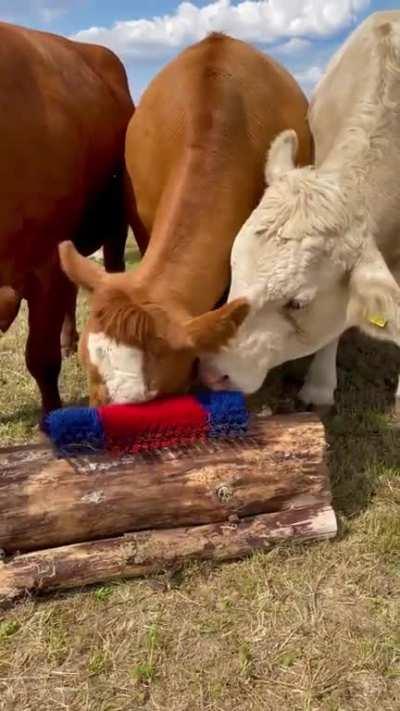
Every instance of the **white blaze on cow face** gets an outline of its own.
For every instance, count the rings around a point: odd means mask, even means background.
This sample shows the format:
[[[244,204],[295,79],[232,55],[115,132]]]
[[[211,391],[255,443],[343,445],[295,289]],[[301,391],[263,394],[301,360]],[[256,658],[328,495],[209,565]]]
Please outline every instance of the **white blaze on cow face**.
[[[106,386],[111,403],[122,404],[146,402],[156,397],[157,393],[149,389],[147,385],[144,370],[144,354],[139,348],[125,345],[117,342],[101,332],[91,332],[88,337],[87,345],[89,358],[92,365],[96,367],[100,376]]]
[[[349,185],[341,183],[340,175],[308,168],[288,170],[290,153],[296,152],[293,132],[284,132],[272,146],[267,171],[267,177],[271,183],[260,204],[240,231],[235,241],[231,258],[232,283],[228,301],[239,298],[247,298],[251,310],[231,341],[215,354],[204,354],[201,360],[200,374],[204,382],[211,387],[237,388],[249,394],[259,389],[270,369],[287,361],[312,354],[328,344],[349,327],[358,326],[374,337],[400,342],[400,292],[369,232],[364,205],[348,199]],[[285,174],[280,177],[280,165]]]

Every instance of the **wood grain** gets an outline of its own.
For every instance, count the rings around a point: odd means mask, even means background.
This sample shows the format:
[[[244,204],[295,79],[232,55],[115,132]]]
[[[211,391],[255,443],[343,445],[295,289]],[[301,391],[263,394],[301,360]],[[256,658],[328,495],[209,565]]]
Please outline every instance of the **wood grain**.
[[[242,517],[291,509],[330,504],[330,490],[325,458],[325,440],[323,426],[315,415],[298,414],[281,417],[254,418],[249,437],[236,443],[202,444],[184,451],[165,451],[148,455],[127,456],[119,459],[95,455],[74,460],[55,459],[51,450],[41,447],[0,450],[0,546],[8,555],[18,551],[30,551],[77,542],[109,537],[144,529],[173,528],[227,521],[231,517]]]
[[[7,563],[0,563],[0,603],[9,603],[26,594],[61,589],[73,588],[101,582],[109,582],[119,578],[131,578],[179,568],[190,560],[203,560],[224,561],[242,558],[257,550],[266,550],[278,542],[290,539],[295,540],[322,539],[336,535],[336,518],[331,506],[315,506],[247,517],[235,523],[230,522],[172,529],[135,532],[118,538],[72,545],[15,556]]]

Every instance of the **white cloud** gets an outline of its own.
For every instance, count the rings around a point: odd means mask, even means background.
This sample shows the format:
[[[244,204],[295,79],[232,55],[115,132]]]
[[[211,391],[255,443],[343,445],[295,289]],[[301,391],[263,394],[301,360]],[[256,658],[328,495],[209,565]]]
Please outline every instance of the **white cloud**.
[[[207,5],[199,7],[190,2],[182,2],[173,14],[147,19],[117,22],[111,27],[93,27],[79,32],[73,37],[79,40],[104,44],[126,58],[133,57],[140,59],[159,58],[201,39],[212,31],[222,31],[247,41],[268,44],[287,38],[292,38],[298,42],[302,35],[313,37],[327,37],[351,25],[355,20],[358,13],[370,5],[370,0],[246,0],[235,3],[231,0],[215,0]]]
[[[299,84],[300,84],[308,95],[310,95],[322,77],[323,73],[323,68],[317,65],[312,65],[307,68],[301,71],[295,72],[294,75]]]
[[[312,45],[311,41],[306,39],[294,37],[285,43],[273,48],[274,53],[278,53],[282,55],[286,55],[290,56],[300,54],[304,52],[309,49]]]
[[[56,19],[62,16],[67,12],[65,8],[52,8],[44,7],[40,9],[40,15],[44,22],[48,24],[52,22]]]
[[[9,21],[20,22],[28,22],[32,19],[38,18],[45,23],[49,24],[57,18],[67,13],[71,5],[76,0],[0,0],[0,19]]]

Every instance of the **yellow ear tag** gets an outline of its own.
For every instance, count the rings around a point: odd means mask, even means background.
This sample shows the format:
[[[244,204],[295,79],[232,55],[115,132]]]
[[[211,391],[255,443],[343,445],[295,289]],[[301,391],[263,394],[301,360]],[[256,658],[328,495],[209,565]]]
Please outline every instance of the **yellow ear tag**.
[[[382,329],[385,328],[388,322],[382,315],[376,314],[368,317],[368,321],[373,325],[377,326],[377,327]]]

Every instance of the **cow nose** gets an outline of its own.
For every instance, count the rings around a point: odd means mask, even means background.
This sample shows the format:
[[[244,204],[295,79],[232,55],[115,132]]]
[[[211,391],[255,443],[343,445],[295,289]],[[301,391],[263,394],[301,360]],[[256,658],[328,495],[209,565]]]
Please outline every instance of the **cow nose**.
[[[208,366],[200,366],[200,375],[202,383],[212,390],[218,391],[219,390],[226,390],[230,389],[230,380],[228,375],[222,374],[216,370]]]

